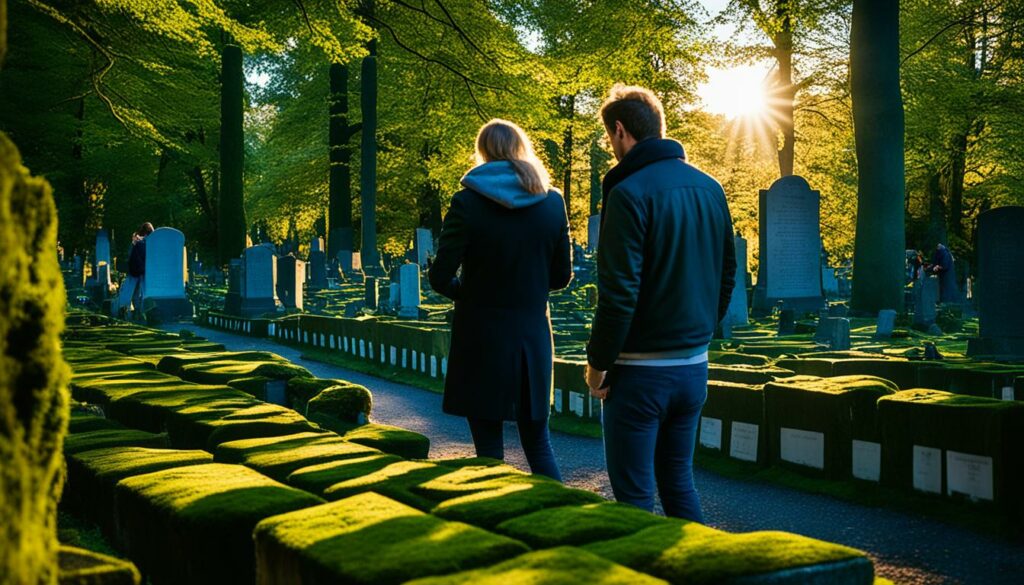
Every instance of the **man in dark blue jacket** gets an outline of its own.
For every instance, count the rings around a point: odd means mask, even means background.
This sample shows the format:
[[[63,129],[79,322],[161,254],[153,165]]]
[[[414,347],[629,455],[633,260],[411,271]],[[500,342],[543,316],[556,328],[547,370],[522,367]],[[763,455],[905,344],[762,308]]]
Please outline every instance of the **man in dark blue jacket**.
[[[587,382],[593,396],[604,400],[604,439],[609,476],[616,499],[651,511],[654,505],[655,485],[667,516],[703,521],[699,499],[693,484],[692,461],[698,421],[707,393],[708,347],[717,323],[725,316],[734,284],[736,265],[732,223],[724,192],[717,181],[686,162],[681,144],[664,136],[664,116],[659,98],[644,88],[615,86],[600,113],[618,163],[604,178],[601,233],[598,251],[598,304],[588,345]]]

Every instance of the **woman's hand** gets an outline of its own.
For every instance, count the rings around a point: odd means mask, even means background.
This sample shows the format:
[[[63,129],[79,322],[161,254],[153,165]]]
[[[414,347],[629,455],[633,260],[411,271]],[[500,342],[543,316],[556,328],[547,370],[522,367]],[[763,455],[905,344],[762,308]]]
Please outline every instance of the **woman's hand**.
[[[603,400],[607,397],[610,389],[609,387],[602,387],[606,381],[607,372],[594,369],[588,364],[585,370],[585,379],[590,391],[590,395],[596,398]]]

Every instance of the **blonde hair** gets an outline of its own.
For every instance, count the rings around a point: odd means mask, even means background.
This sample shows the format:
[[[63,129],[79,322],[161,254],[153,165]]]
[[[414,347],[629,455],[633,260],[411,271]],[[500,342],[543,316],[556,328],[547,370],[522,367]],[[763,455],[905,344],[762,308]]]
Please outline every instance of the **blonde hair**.
[[[531,141],[525,132],[517,125],[506,120],[494,119],[481,126],[476,139],[475,157],[477,165],[495,161],[508,161],[513,166],[520,183],[527,192],[538,195],[547,193],[550,188],[550,177],[543,164],[536,155]]]

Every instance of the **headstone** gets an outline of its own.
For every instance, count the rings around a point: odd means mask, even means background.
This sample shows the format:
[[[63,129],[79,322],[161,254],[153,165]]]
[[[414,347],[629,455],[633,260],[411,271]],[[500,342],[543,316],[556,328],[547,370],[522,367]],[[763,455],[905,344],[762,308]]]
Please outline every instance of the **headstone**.
[[[596,252],[598,245],[600,232],[601,218],[599,214],[589,216],[588,221],[588,232],[587,251],[592,252]]]
[[[285,256],[277,259],[277,294],[283,306],[289,309],[303,309],[303,286],[305,282],[305,269],[306,263],[292,256]]]
[[[397,282],[393,282],[389,284],[389,291],[388,302],[389,306],[393,308],[397,308],[400,303],[401,297],[400,290],[400,286]]]
[[[737,287],[741,284],[746,288],[752,287],[752,278],[749,269],[748,245],[747,240],[740,235],[738,230],[734,238],[737,267],[737,277],[736,275]]]
[[[365,307],[372,309],[376,309],[379,304],[379,293],[378,278],[371,276],[367,276],[364,282],[365,294]]]
[[[353,252],[351,256],[351,272],[361,272],[363,269],[362,256],[362,252]]]
[[[925,329],[934,324],[937,316],[937,310],[936,305],[939,299],[939,278],[933,275],[914,281],[912,286],[914,309],[913,324],[917,327]]]
[[[748,325],[748,313],[746,289],[743,284],[739,279],[742,275],[737,274],[737,282],[735,287],[732,292],[727,312],[722,322],[730,326],[743,325]]]
[[[225,297],[224,312],[230,315],[241,316],[242,292],[242,283],[244,276],[244,264],[242,258],[233,258],[229,260],[227,283],[228,289]]]
[[[324,244],[324,240],[321,236],[317,236],[312,238],[310,248],[311,252],[325,252]]]
[[[822,266],[821,270],[822,286],[822,290],[826,297],[834,298],[840,296],[840,288],[839,281],[836,275],[836,269],[828,266]]]
[[[790,335],[794,333],[796,329],[795,312],[793,309],[783,309],[779,312],[778,329],[778,335]]]
[[[193,308],[185,293],[185,283],[187,279],[185,239],[181,231],[168,227],[160,227],[146,237],[145,277],[143,289],[144,297],[144,307],[152,307],[158,312],[160,320],[169,321],[192,316]]]
[[[352,272],[352,250],[344,249],[338,252],[335,257],[338,267],[342,272],[347,273]]]
[[[897,314],[895,310],[891,309],[887,309],[879,312],[877,321],[875,337],[881,339],[890,338],[894,332]]]
[[[406,264],[400,267],[400,294],[398,316],[404,318],[418,318],[419,314],[420,296],[420,267],[414,264]]]
[[[241,281],[241,298],[240,317],[251,317],[277,311],[278,299],[276,290],[277,274],[277,264],[272,245],[262,244],[247,248],[243,253],[243,260],[244,268]]]
[[[1019,360],[1024,359],[1024,313],[1021,309],[1020,297],[1024,290],[1024,227],[1024,206],[1009,206],[992,209],[979,215],[977,230],[977,275],[972,294],[978,304],[979,324],[979,338],[969,340],[967,352],[969,356],[988,356],[996,359]]]
[[[95,252],[95,266],[105,262],[109,266],[111,263],[111,248],[109,236],[106,229],[99,229],[96,235]]]
[[[841,317],[825,317],[820,319],[818,325],[814,338],[816,342],[825,343],[832,351],[843,351],[851,349],[850,330],[850,323],[849,319]]]
[[[759,228],[760,261],[757,285],[754,296],[754,310],[765,314],[780,300],[785,300],[786,306],[803,311],[815,311],[824,304],[821,284],[820,255],[821,246],[820,229],[820,193],[811,189],[804,178],[797,176],[788,176],[778,180],[767,190],[761,190],[759,198]]]
[[[433,237],[431,231],[425,228],[418,228],[415,230],[414,241],[415,262],[420,266],[426,266],[429,258],[433,255]]]
[[[309,256],[310,272],[310,276],[309,285],[311,290],[321,290],[328,288],[327,277],[327,272],[326,253],[322,251],[312,251]]]

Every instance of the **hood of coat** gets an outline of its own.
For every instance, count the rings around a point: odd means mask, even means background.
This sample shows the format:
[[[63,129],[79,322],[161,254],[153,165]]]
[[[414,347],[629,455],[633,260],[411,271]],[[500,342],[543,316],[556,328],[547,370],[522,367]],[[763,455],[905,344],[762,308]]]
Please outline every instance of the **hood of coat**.
[[[531,206],[545,200],[547,193],[538,195],[530,193],[522,186],[512,164],[507,161],[492,161],[473,168],[461,179],[461,185],[509,209],[516,209]]]

